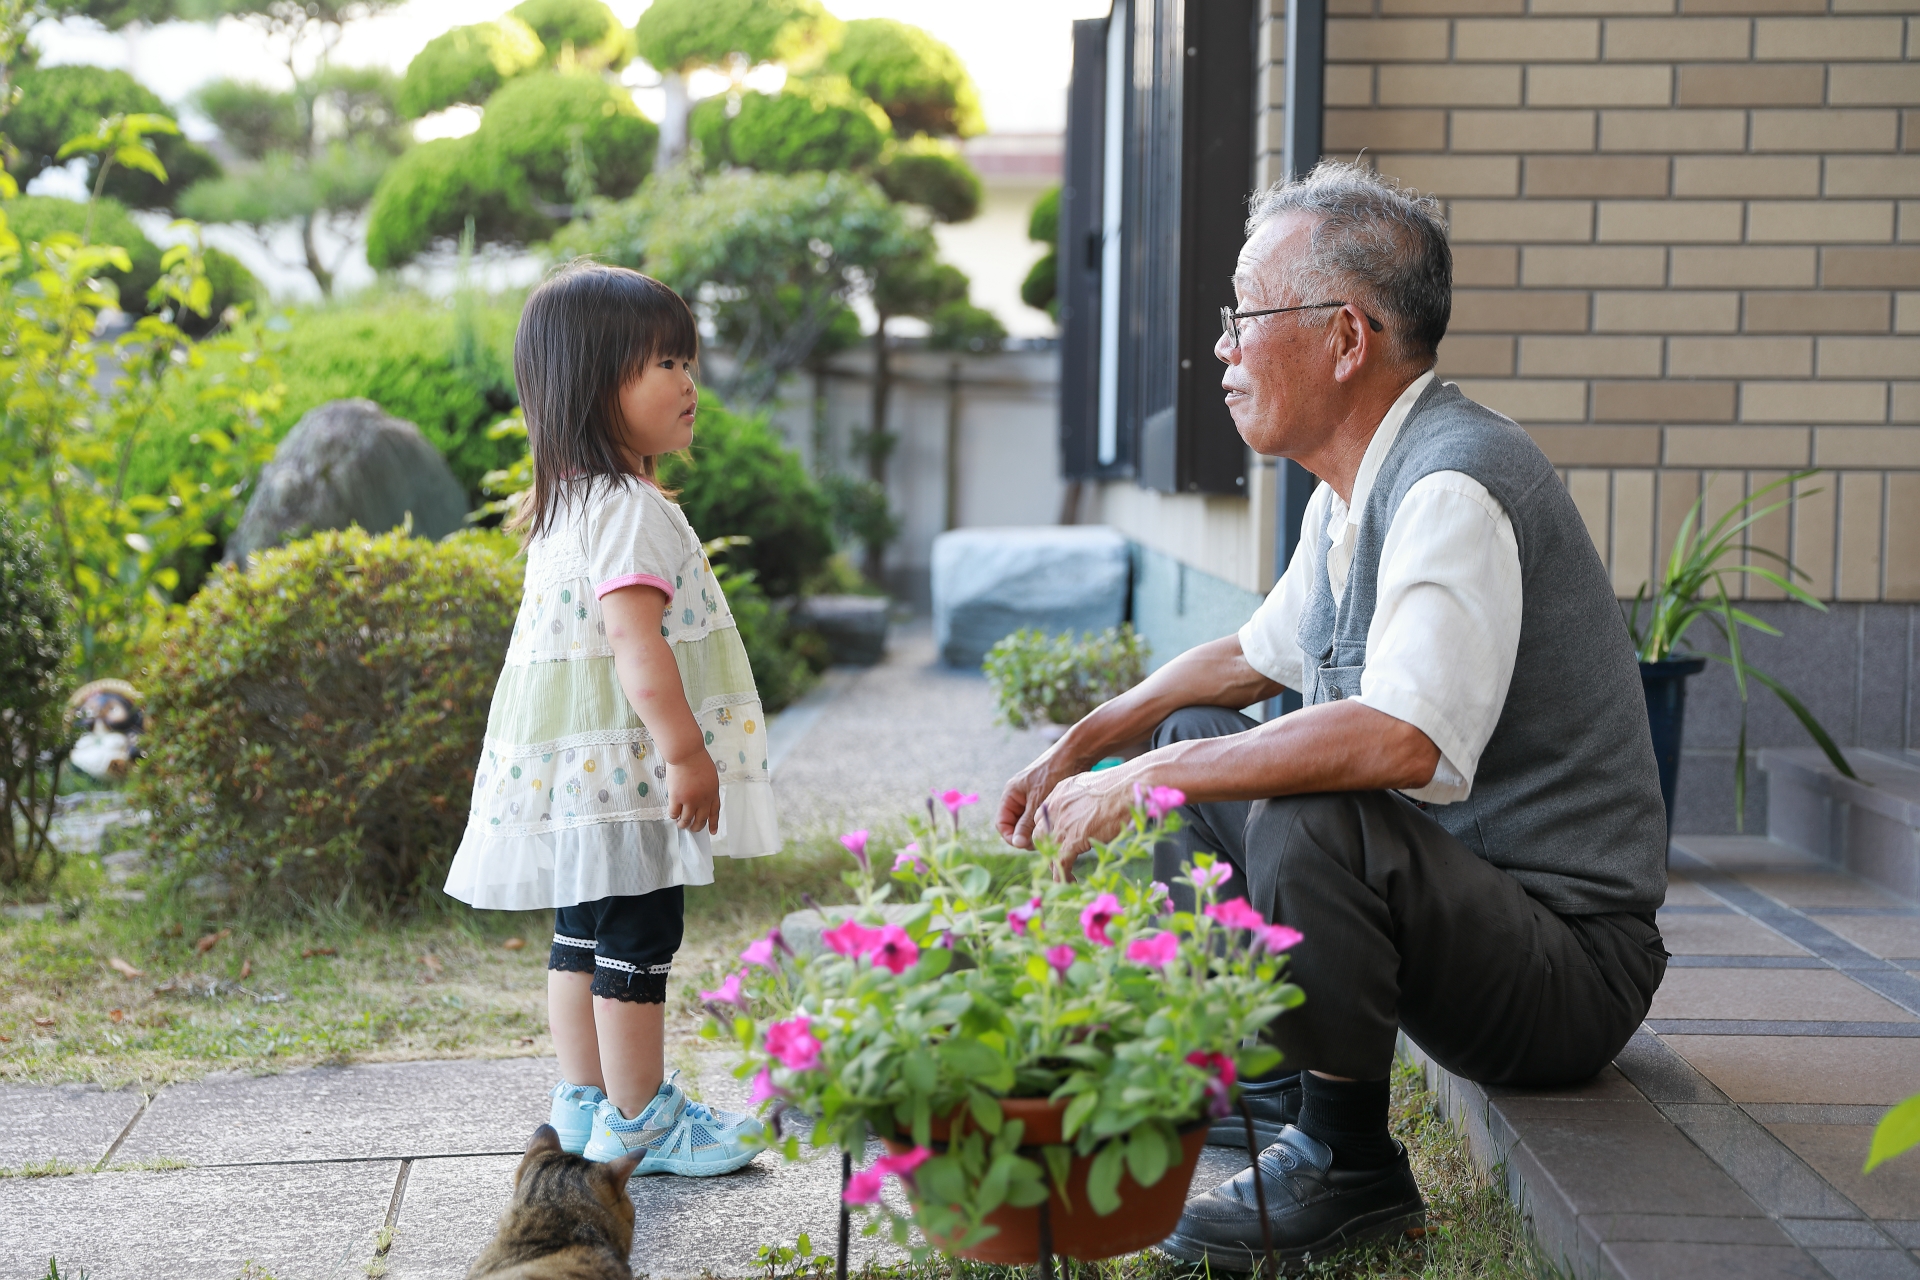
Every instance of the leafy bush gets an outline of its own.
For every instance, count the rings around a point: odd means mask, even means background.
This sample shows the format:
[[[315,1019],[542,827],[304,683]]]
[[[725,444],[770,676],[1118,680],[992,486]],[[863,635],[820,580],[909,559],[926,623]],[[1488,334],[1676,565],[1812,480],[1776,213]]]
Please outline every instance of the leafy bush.
[[[638,53],[658,71],[683,71],[726,62],[731,55],[740,54],[750,63],[799,61],[830,44],[843,25],[814,0],[655,0],[641,14],[634,29]]]
[[[130,261],[127,271],[111,265],[101,273],[116,284],[120,308],[138,316],[152,310],[147,293],[162,275],[162,250],[147,238],[120,203],[104,197],[94,205],[92,242],[116,245],[126,250]],[[88,205],[57,197],[22,196],[0,204],[13,231],[24,242],[42,241],[59,232],[81,235],[86,229]],[[205,332],[232,305],[255,303],[261,290],[258,282],[240,261],[217,249],[206,249],[205,266],[211,289],[207,317],[183,316],[182,327],[190,332]]]
[[[495,21],[454,28],[428,42],[407,66],[397,100],[398,109],[408,118],[415,118],[459,104],[481,105],[508,79],[538,66],[548,51],[531,26],[509,14]]]
[[[846,76],[853,86],[882,107],[903,139],[917,133],[966,137],[984,132],[985,124],[976,89],[963,63],[953,49],[920,28],[882,17],[849,21],[842,44],[827,63],[830,70]]]
[[[885,146],[891,129],[884,113],[839,76],[791,80],[777,95],[748,91],[740,95],[738,112],[725,124],[723,144],[713,142],[712,113],[703,116],[700,141],[710,163],[721,160],[771,173],[788,174],[804,171],[858,170],[876,161]],[[724,145],[724,151],[716,154],[714,146]]]
[[[522,243],[539,239],[552,225],[534,209],[523,186],[500,183],[484,169],[471,136],[428,140],[401,154],[385,172],[373,197],[367,229],[367,261],[379,271],[398,267],[441,242],[449,244],[459,237],[470,217],[479,240],[491,243]]]
[[[15,891],[41,884],[58,873],[58,852],[47,836],[57,786],[69,657],[75,641],[69,603],[39,538],[4,505],[0,505],[0,889]]]
[[[799,647],[785,612],[774,607],[760,588],[752,571],[734,567],[722,559],[715,559],[715,575],[725,596],[748,659],[764,709],[771,713],[784,708],[801,695],[812,683],[816,672]]]
[[[1057,184],[1041,196],[1031,212],[1028,233],[1029,239],[1046,246],[1046,252],[1030,269],[1021,286],[1021,298],[1026,305],[1045,311],[1058,319],[1057,282],[1058,270],[1057,247],[1058,218],[1061,189]]]
[[[1072,725],[1096,707],[1141,682],[1150,647],[1136,635],[1129,623],[1096,635],[1088,634],[1077,640],[1069,632],[1052,637],[1036,629],[1023,629],[996,642],[982,664],[996,701],[999,718],[1017,729],[1040,723]]]
[[[891,199],[926,206],[942,222],[968,221],[978,213],[983,191],[981,181],[951,143],[922,136],[894,147],[875,173],[875,178]]]
[[[7,167],[22,188],[47,168],[66,163],[57,159],[58,150],[71,138],[94,131],[104,116],[143,113],[171,116],[175,113],[155,94],[124,71],[83,65],[23,68],[14,73],[20,99],[6,115],[6,135],[21,154]],[[170,209],[180,193],[201,179],[219,176],[221,166],[205,148],[179,135],[155,135],[152,148],[168,175],[164,183],[147,173],[117,165],[109,172],[104,194],[134,208]],[[96,158],[90,159],[86,170],[89,187],[98,171]]]
[[[822,567],[834,550],[828,503],[797,455],[785,446],[763,416],[737,416],[709,397],[702,402],[690,454],[669,456],[661,468],[662,484],[679,492],[678,501],[692,526],[704,538],[747,536],[752,541],[728,554],[732,563],[752,572],[764,592],[776,598],[797,594],[803,582]]]
[[[999,350],[1007,337],[1007,332],[995,314],[962,298],[942,304],[929,317],[928,345],[930,349],[968,352],[978,354]]]
[[[579,65],[594,69],[619,70],[633,57],[633,34],[602,0],[525,0],[511,11],[511,16],[533,30],[550,57],[560,57],[569,45]]]
[[[141,802],[151,809],[156,847],[183,855],[180,872],[217,874],[241,898],[267,901],[355,896],[381,907],[408,903],[439,882],[462,833],[491,696],[517,611],[521,572],[482,537],[462,534],[434,545],[393,532],[377,537],[350,530],[326,533],[259,555],[247,573],[224,568],[189,604],[181,621],[164,632],[147,675],[151,754],[135,773]]]

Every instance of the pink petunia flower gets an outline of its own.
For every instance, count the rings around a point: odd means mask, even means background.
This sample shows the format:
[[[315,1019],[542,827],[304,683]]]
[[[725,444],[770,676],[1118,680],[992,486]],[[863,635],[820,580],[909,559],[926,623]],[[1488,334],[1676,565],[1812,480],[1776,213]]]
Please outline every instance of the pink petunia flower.
[[[803,1013],[788,1021],[772,1023],[767,1029],[765,1041],[767,1051],[788,1069],[800,1071],[810,1070],[818,1065],[821,1051],[821,1042],[812,1034],[808,1017]]]
[[[908,846],[896,855],[892,870],[896,874],[908,869],[918,873],[924,873],[926,867],[924,862],[918,854],[917,844]]]
[[[1157,821],[1182,805],[1186,802],[1185,794],[1177,788],[1162,786],[1154,786],[1147,793],[1144,806],[1150,818]]]
[[[867,1169],[853,1174],[842,1197],[848,1204],[872,1204],[879,1200],[884,1177],[890,1174],[908,1181],[914,1170],[931,1157],[931,1151],[923,1147],[915,1147],[908,1152],[879,1158]]]
[[[1172,913],[1175,909],[1169,886],[1163,882],[1153,881],[1150,886],[1152,898],[1158,903],[1156,910],[1161,913]]]
[[[875,1166],[855,1173],[850,1177],[843,1192],[843,1201],[848,1204],[864,1205],[877,1203],[880,1199],[885,1174]]]
[[[1164,968],[1178,958],[1179,940],[1172,932],[1162,931],[1148,938],[1139,938],[1132,941],[1127,948],[1126,957],[1129,961],[1155,968]]]
[[[1076,961],[1077,956],[1072,947],[1062,944],[1048,949],[1043,953],[1047,963],[1055,969],[1063,977]]]
[[[840,835],[839,841],[853,856],[863,871],[867,870],[869,865],[867,847],[870,833],[865,828]]]
[[[822,942],[835,954],[846,956],[862,955],[872,950],[879,943],[881,931],[861,924],[855,920],[849,919],[834,928],[822,932]]]
[[[1228,928],[1257,930],[1267,927],[1267,921],[1243,899],[1231,899],[1224,902],[1213,904],[1205,908],[1205,913]]]
[[[1220,860],[1207,867],[1194,867],[1189,877],[1198,888],[1218,887],[1231,878],[1233,871],[1232,865],[1224,860]]]
[[[753,1106],[782,1096],[781,1092],[774,1083],[770,1069],[762,1068],[752,1079],[750,1088],[749,1101]]]
[[[905,1178],[933,1155],[929,1148],[917,1146],[907,1152],[899,1154],[882,1157],[875,1161],[874,1167]]]
[[[750,965],[771,969],[775,967],[773,955],[775,942],[772,935],[754,940],[740,954],[740,958]]]
[[[1102,946],[1113,946],[1113,942],[1106,933],[1106,928],[1121,912],[1121,905],[1115,895],[1109,892],[1101,894],[1081,911],[1079,919],[1085,936],[1090,940]]]
[[[1026,936],[1030,923],[1039,912],[1042,906],[1042,899],[1037,896],[1031,898],[1026,905],[1010,909],[1007,914],[1007,921],[1013,932],[1018,936]]]
[[[938,794],[938,797],[957,822],[960,808],[979,803],[980,797],[975,793],[962,793],[956,789],[951,789]]]
[[[1237,1071],[1233,1060],[1219,1053],[1196,1050],[1188,1055],[1185,1060],[1210,1074],[1204,1088],[1210,1116],[1219,1120],[1232,1112],[1231,1091],[1237,1079]]]
[[[1255,931],[1256,942],[1268,952],[1274,954],[1286,951],[1304,940],[1304,935],[1299,931],[1288,926],[1275,924],[1261,927]]]
[[[877,967],[883,967],[897,975],[917,962],[919,955],[919,948],[900,925],[889,924],[880,929],[877,943],[871,953],[871,961]]]
[[[699,990],[698,997],[703,1003],[716,1004],[730,1004],[745,1009],[749,1002],[742,990],[743,973],[735,972],[727,975],[717,990]]]

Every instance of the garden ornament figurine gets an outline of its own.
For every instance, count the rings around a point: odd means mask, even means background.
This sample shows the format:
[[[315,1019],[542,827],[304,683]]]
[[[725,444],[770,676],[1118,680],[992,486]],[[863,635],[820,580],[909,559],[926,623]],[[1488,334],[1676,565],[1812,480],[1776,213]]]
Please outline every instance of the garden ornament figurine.
[[[1399,1031],[1454,1074],[1489,1085],[1553,1085],[1587,1079],[1614,1057],[1641,1022],[1667,965],[1653,913],[1665,894],[1666,822],[1634,651],[1605,569],[1556,470],[1521,428],[1433,376],[1451,305],[1451,255],[1438,207],[1360,168],[1329,162],[1255,197],[1217,355],[1228,407],[1242,437],[1259,454],[1296,461],[1321,481],[1304,514],[1298,550],[1270,595],[1239,632],[1195,647],[1085,717],[1008,785],[996,821],[1016,847],[1049,832],[1067,860],[1122,829],[1135,790],[1163,785],[1185,793],[1180,833],[1159,845],[1154,876],[1184,894],[1181,865],[1200,852],[1223,855],[1233,870],[1224,895],[1302,933],[1287,974],[1307,999],[1268,1029],[1286,1069],[1245,1090],[1249,1124],[1215,1126],[1213,1141],[1262,1145],[1252,1168],[1191,1201],[1164,1249],[1182,1259],[1250,1271],[1271,1246],[1282,1262],[1421,1225],[1425,1209],[1403,1148],[1388,1135],[1389,1076]],[[1262,725],[1238,712],[1292,688],[1305,708]],[[1131,745],[1145,753],[1103,772],[1089,767]]]
[[[75,769],[100,782],[123,780],[139,752],[138,739],[143,727],[143,716],[138,705],[139,695],[134,686],[122,680],[104,679],[85,684],[71,695],[68,702],[70,718],[80,733],[68,756]]]

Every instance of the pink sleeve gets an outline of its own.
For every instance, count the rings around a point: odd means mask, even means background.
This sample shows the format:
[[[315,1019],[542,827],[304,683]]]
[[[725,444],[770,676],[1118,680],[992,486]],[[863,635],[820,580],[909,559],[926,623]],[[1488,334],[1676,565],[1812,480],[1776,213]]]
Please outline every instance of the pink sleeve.
[[[594,590],[596,599],[601,599],[613,591],[632,586],[651,586],[663,591],[670,605],[675,594],[673,585],[660,576],[642,573],[625,575],[608,579],[595,585]]]

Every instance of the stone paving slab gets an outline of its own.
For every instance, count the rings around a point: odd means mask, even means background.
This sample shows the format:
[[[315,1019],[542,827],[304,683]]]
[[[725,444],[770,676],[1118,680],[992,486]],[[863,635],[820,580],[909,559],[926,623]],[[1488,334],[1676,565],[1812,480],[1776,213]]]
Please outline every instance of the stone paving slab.
[[[548,1118],[548,1093],[559,1073],[553,1059],[460,1060],[313,1068],[265,1078],[228,1074],[162,1089],[115,1157],[127,1161],[166,1157],[202,1166],[513,1152],[523,1150],[534,1129]]]
[[[104,1174],[0,1181],[0,1272],[10,1280],[45,1276],[48,1257],[58,1258],[62,1275],[87,1274],[89,1280],[235,1280],[250,1260],[279,1280],[363,1280],[363,1266],[373,1258],[375,1233],[386,1221],[398,1165],[390,1160],[331,1164]]]
[[[66,1085],[51,1087],[0,1086],[0,1168],[11,1169],[52,1161],[87,1168],[98,1164],[144,1103],[143,1095],[133,1090],[105,1091],[92,1085]]]

